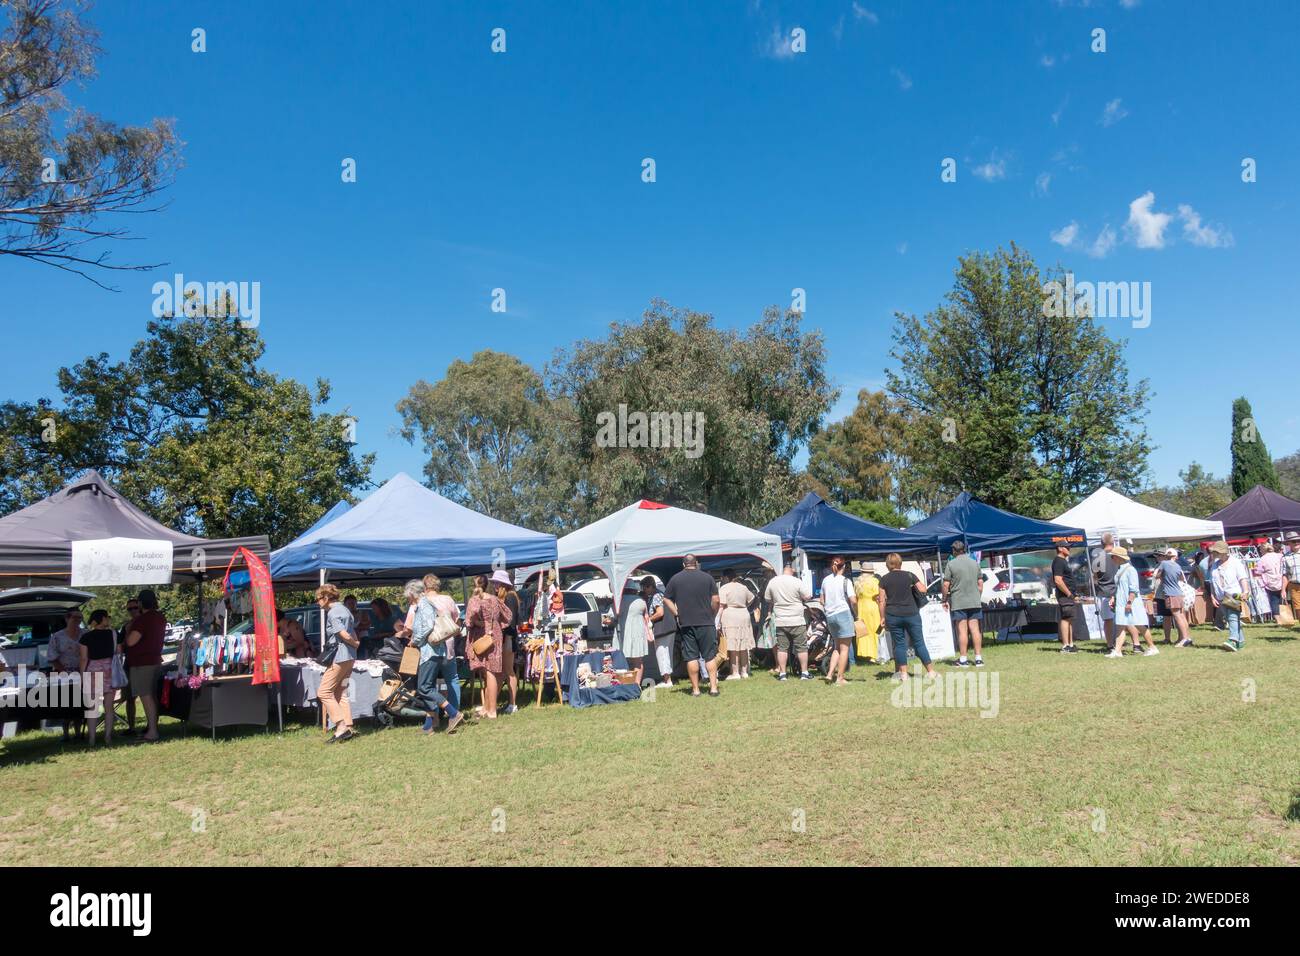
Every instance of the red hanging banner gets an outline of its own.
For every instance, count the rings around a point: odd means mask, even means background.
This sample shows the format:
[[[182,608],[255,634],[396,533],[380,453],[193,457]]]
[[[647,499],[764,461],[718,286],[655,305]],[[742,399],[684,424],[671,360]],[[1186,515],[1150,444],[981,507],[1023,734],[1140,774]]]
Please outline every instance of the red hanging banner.
[[[223,583],[223,590],[229,594],[231,569],[241,556],[248,567],[254,622],[255,648],[252,684],[278,683],[280,679],[279,656],[279,643],[276,625],[275,602],[270,573],[265,564],[252,552],[241,546],[236,550],[227,569]]]

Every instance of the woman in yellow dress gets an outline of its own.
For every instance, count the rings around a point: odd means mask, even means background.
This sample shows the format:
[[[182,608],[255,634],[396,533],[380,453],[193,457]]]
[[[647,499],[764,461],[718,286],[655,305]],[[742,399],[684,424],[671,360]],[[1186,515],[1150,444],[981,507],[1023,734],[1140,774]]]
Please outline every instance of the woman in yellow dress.
[[[857,639],[856,657],[875,663],[878,658],[878,638],[881,627],[881,619],[877,600],[880,591],[879,578],[869,569],[862,572],[854,583],[857,596],[857,618],[865,625],[866,635]]]

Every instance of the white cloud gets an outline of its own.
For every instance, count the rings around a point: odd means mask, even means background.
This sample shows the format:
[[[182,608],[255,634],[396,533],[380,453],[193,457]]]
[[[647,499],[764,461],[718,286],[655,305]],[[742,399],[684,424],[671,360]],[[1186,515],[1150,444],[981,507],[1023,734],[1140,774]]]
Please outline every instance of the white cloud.
[[[1035,192],[1037,195],[1044,196],[1048,194],[1052,175],[1047,172],[1040,172],[1036,178],[1035,183]]]
[[[768,40],[762,51],[764,56],[776,59],[791,59],[795,54],[793,49],[791,37],[787,32],[783,32],[779,25],[774,25]]]
[[[1139,4],[1141,0],[1120,0],[1120,5],[1126,9],[1131,9],[1136,8]]]
[[[1067,248],[1072,246],[1075,242],[1079,231],[1079,227],[1076,221],[1071,221],[1069,224],[1051,233],[1050,236],[1052,242]]]
[[[1178,207],[1178,215],[1183,224],[1184,237],[1194,245],[1205,247],[1216,248],[1232,246],[1234,242],[1232,234],[1225,229],[1208,225],[1202,225],[1201,216],[1189,205],[1181,203]]]
[[[973,174],[987,182],[997,181],[1006,178],[1007,172],[1007,159],[995,149],[990,155],[989,159],[984,163],[973,166],[972,170]]]
[[[913,83],[912,79],[900,69],[896,67],[892,67],[890,72],[897,81],[900,89],[906,91],[912,87]]]
[[[1117,243],[1117,234],[1111,226],[1107,223],[1091,245],[1086,251],[1089,256],[1095,258],[1104,258],[1113,250]]]
[[[1056,110],[1051,113],[1051,121],[1053,126],[1059,125],[1059,122],[1069,101],[1068,93],[1064,100],[1059,105]]]
[[[837,45],[841,42],[845,20],[843,14],[837,21],[832,30],[832,34]]]
[[[1151,190],[1129,203],[1129,219],[1125,226],[1126,235],[1139,248],[1162,249],[1165,245],[1164,232],[1173,217],[1168,213],[1153,212],[1154,194]]]
[[[855,19],[864,20],[873,25],[879,24],[879,17],[873,12],[854,0],[852,4],[852,9]]]
[[[907,241],[903,241],[896,246],[896,249],[899,255],[904,255],[908,252],[909,245]]]
[[[1117,98],[1108,102],[1099,121],[1103,127],[1109,127],[1120,121],[1129,115],[1128,111],[1123,108],[1121,99]]]

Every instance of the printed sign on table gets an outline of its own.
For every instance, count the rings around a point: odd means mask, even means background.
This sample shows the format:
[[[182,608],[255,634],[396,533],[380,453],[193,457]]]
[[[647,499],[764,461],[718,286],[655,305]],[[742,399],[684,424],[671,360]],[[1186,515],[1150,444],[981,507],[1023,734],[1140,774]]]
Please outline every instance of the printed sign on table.
[[[117,537],[105,539],[72,541],[72,568],[71,587],[87,587],[125,585],[170,584],[172,579],[173,546],[170,541]]]

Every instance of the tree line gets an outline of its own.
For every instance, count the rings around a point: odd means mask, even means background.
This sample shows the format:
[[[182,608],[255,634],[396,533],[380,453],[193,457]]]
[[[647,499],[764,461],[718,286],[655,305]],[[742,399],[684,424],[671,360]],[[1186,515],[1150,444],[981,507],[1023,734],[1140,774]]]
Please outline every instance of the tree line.
[[[403,437],[425,450],[425,484],[455,501],[508,522],[562,534],[643,497],[759,526],[784,512],[808,489],[867,519],[903,527],[964,489],[1007,511],[1053,517],[1103,483],[1159,506],[1202,517],[1231,500],[1233,488],[1192,463],[1174,488],[1146,488],[1148,384],[1130,381],[1122,346],[1086,314],[1065,320],[1042,315],[1042,274],[1027,253],[1015,246],[960,258],[949,293],[925,316],[896,314],[885,388],[861,391],[850,415],[826,425],[840,392],[830,380],[826,339],[798,312],[770,307],[747,329],[722,327],[712,316],[656,301],[637,319],[611,324],[606,334],[561,347],[540,369],[493,349],[453,361],[439,380],[415,382],[396,406]],[[267,533],[275,547],[290,541],[338,499],[351,500],[386,476],[373,476],[374,457],[353,445],[355,418],[326,410],[332,387],[277,376],[262,366],[265,342],[224,303],[188,301],[180,314],[154,318],[124,358],[95,354],[58,371],[59,397],[0,402],[0,510],[6,513],[49,494],[85,468],[98,468],[132,500],[166,525],[206,537]],[[1234,479],[1282,488],[1300,472],[1294,455],[1273,465],[1242,398],[1234,428]],[[653,415],[664,422],[699,422],[698,442],[641,427]]]

